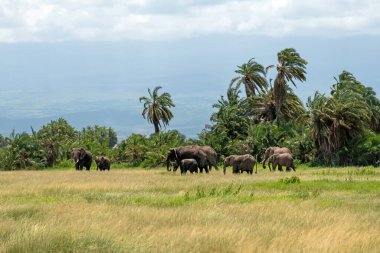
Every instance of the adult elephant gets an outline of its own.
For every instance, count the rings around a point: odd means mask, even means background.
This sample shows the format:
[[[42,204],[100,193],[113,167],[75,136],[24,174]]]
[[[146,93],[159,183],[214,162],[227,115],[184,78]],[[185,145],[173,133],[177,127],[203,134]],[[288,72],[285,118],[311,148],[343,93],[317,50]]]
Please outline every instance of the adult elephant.
[[[206,146],[208,145],[204,146],[199,146],[199,147],[202,151],[206,153],[207,157],[208,169],[211,170],[213,166],[216,169],[214,170],[219,170],[218,166],[217,155],[216,151],[210,146]]]
[[[83,170],[83,167],[87,168],[85,169],[89,171],[92,163],[92,153],[82,148],[74,148],[71,153],[71,156],[75,163],[75,166],[76,170]]]
[[[245,171],[250,174],[254,173],[253,172],[254,165],[256,164],[256,169],[255,173],[257,173],[257,168],[256,159],[251,155],[247,154],[245,155],[231,155],[225,158],[224,160],[223,173],[226,174],[226,167],[231,166],[233,167],[233,173],[242,173]]]
[[[217,158],[217,154],[215,150],[210,146],[204,145],[206,146],[192,145],[190,146],[184,146],[186,147],[190,147],[197,148],[201,150],[206,153],[207,159],[207,163],[209,172],[212,168],[213,167],[217,170],[219,170],[218,165]]]
[[[196,160],[199,169],[202,174],[204,168],[207,174],[208,173],[208,169],[207,156],[205,152],[201,150],[198,146],[183,146],[185,147],[172,148],[168,151],[167,156],[166,163],[167,161],[167,170],[170,171],[170,164],[171,162],[175,162],[180,165],[180,161],[184,159],[192,159]]]
[[[267,148],[264,154],[263,159],[263,168],[266,169],[266,167],[265,163],[272,155],[277,154],[286,154],[284,153],[292,154],[291,152],[288,148],[284,147],[271,147]],[[270,171],[271,169],[270,164],[269,166]],[[269,160],[268,163],[269,164]]]
[[[290,169],[293,169],[293,171],[296,171],[295,164],[294,166],[294,161],[292,155],[288,153],[283,153],[285,154],[276,154],[272,155],[269,159],[269,162],[272,163],[273,169],[273,171],[275,171],[277,166],[284,166],[286,167],[286,171],[290,171]],[[281,170],[282,172],[282,169]]]

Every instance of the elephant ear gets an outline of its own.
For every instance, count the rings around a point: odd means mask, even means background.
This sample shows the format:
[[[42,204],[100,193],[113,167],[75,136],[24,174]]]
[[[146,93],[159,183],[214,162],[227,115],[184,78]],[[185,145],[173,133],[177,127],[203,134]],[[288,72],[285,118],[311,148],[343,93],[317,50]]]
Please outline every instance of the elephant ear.
[[[82,148],[80,150],[80,159],[84,159],[85,155],[86,155],[86,151]]]

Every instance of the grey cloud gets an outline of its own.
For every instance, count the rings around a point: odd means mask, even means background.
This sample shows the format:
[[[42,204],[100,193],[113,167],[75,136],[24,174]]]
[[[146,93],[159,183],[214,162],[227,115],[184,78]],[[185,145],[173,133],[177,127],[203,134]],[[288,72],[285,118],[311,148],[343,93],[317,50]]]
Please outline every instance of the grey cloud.
[[[0,42],[51,41],[82,40],[101,41],[140,40],[173,40],[205,35],[220,34],[256,34],[272,36],[344,36],[373,34],[380,35],[380,2],[373,0],[356,1],[352,0],[338,0],[334,1],[324,0],[312,0],[308,1],[296,0],[214,1],[208,0],[204,1],[186,0],[173,1],[165,0],[132,0],[128,1],[116,0],[87,0],[83,1],[65,0],[50,1],[46,0],[31,0],[27,2],[20,0],[16,1],[0,1]]]

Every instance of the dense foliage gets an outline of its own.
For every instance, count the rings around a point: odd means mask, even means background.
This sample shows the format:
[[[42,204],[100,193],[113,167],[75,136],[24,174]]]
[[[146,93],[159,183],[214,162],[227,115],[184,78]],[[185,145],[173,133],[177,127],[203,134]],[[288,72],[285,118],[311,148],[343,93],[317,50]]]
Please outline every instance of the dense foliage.
[[[72,166],[70,159],[70,150],[75,147],[82,147],[89,150],[95,155],[109,156],[113,163],[122,163],[126,166],[154,167],[163,165],[167,151],[172,147],[195,144],[212,146],[220,157],[236,154],[252,154],[260,161],[264,150],[270,146],[284,146],[290,149],[298,162],[314,165],[380,165],[380,102],[372,88],[361,83],[350,72],[344,71],[336,78],[329,95],[317,92],[307,100],[306,107],[290,87],[289,82],[295,86],[295,81],[306,81],[306,61],[293,48],[287,48],[278,53],[277,72],[273,87],[267,79],[267,71],[274,66],[265,68],[253,59],[239,66],[235,73],[240,75],[232,79],[225,96],[221,96],[219,100],[213,105],[214,111],[210,118],[210,123],[198,135],[198,140],[192,140],[175,130],[160,132],[161,124],[168,125],[173,116],[170,110],[174,105],[169,93],[157,94],[161,87],[157,87],[152,91],[148,89],[149,97],[140,97],[140,102],[144,102],[142,116],[154,125],[155,133],[149,136],[134,133],[124,140],[118,141],[116,133],[111,127],[101,126],[88,126],[78,131],[62,118],[52,121],[37,131],[32,129],[31,133],[13,133],[8,137],[0,136],[0,169],[41,168],[55,166]],[[241,95],[243,88],[246,96]]]

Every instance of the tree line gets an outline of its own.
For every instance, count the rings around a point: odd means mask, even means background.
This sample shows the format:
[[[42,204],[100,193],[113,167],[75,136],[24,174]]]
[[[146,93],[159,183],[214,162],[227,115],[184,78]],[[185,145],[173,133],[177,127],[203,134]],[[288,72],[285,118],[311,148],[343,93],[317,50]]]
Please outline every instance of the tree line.
[[[235,72],[237,76],[232,79],[225,94],[221,96],[213,106],[215,110],[210,117],[210,121],[195,139],[190,139],[176,130],[161,131],[162,127],[167,125],[174,116],[170,109],[175,106],[169,93],[165,92],[159,95],[160,86],[148,91],[148,96],[139,97],[143,107],[142,116],[154,126],[154,134],[149,135],[133,134],[124,140],[118,142],[117,133],[109,126],[87,126],[80,130],[76,130],[63,118],[50,122],[37,131],[32,129],[31,133],[13,133],[7,137],[0,135],[0,169],[44,168],[54,166],[72,166],[69,155],[72,148],[79,147],[86,148],[96,155],[102,155],[110,157],[114,163],[120,163],[126,166],[156,167],[164,165],[166,154],[170,148],[187,145],[208,145],[214,148],[220,157],[235,154],[251,154],[260,159],[266,148],[272,146],[289,147],[298,163],[335,166],[344,165],[378,165],[380,160],[380,102],[373,89],[357,80],[353,74],[343,70],[332,82],[330,94],[316,93],[308,98],[305,106],[293,90],[297,82],[305,82],[307,61],[300,56],[294,48],[287,48],[277,54],[278,61],[277,65],[263,66],[253,58],[246,63],[238,66]],[[268,77],[269,71],[275,71],[274,84]]]

